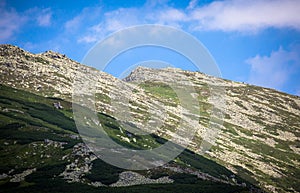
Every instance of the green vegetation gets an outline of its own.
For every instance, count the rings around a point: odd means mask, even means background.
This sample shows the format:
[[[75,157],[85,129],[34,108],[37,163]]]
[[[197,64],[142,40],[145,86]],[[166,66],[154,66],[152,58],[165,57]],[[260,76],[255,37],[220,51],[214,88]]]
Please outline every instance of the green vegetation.
[[[18,185],[18,183],[8,183],[2,190],[8,193],[40,192],[41,191],[47,193],[67,192],[86,193],[86,192],[93,193],[129,193],[154,193],[180,193],[184,192],[199,193],[212,193],[210,192],[219,193],[230,193],[234,192],[239,193],[247,193],[248,191],[244,189],[246,188],[208,181],[203,181],[199,180],[192,184],[166,184],[144,185],[139,185],[127,187],[113,187],[115,188],[99,187],[97,188],[83,184],[79,183],[66,183],[61,179],[51,179],[46,183],[38,183],[34,185],[22,188],[16,188]]]
[[[238,144],[242,144],[246,148],[251,149],[251,151],[256,152],[263,157],[259,159],[266,163],[273,163],[280,168],[285,168],[284,176],[277,178],[275,178],[262,172],[249,163],[246,166],[251,168],[255,171],[257,176],[258,175],[262,177],[258,179],[262,179],[269,184],[280,185],[280,187],[286,190],[291,187],[298,191],[300,190],[298,185],[300,173],[300,169],[293,167],[293,161],[300,161],[300,159],[298,155],[290,151],[283,150],[279,148],[274,148],[262,142],[256,140],[252,140],[244,138],[240,138],[236,139],[231,140]],[[253,174],[245,169],[238,168],[238,174],[245,179],[253,183],[255,183],[252,178]],[[279,145],[283,146],[284,144]]]
[[[179,100],[177,95],[175,91],[168,85],[164,83],[160,82],[153,82],[147,81],[138,85],[148,93],[150,93],[157,97],[162,102],[167,105],[173,106],[177,106],[178,103],[179,105]]]
[[[198,179],[196,175],[181,173],[177,173],[172,175],[169,177],[177,182],[177,183],[182,184],[193,184],[197,183]]]
[[[107,95],[109,94],[100,93],[96,93],[95,96],[95,101],[100,101],[106,103],[106,104],[110,104],[111,102],[111,100],[109,96]]]
[[[118,181],[119,179],[119,174],[125,170],[116,167],[108,164],[100,159],[99,159],[92,161],[93,165],[93,169],[90,174],[86,175],[86,178],[91,181],[99,181],[104,184],[107,185],[109,185]]]
[[[57,101],[57,99],[49,99],[23,91],[17,90],[1,85],[0,100],[1,109],[0,114],[0,143],[4,145],[0,152],[0,171],[7,172],[13,169],[24,169],[34,167],[42,167],[53,164],[60,164],[63,162],[59,159],[70,152],[69,148],[71,148],[77,143],[81,141],[67,136],[77,133],[73,120],[66,116],[69,112],[70,105],[63,101],[60,102],[65,108],[62,110],[58,110],[53,107],[53,102]],[[48,146],[44,143],[46,139],[63,143],[62,147]],[[47,155],[49,157],[41,157]]]
[[[159,146],[158,142],[157,144],[155,137],[154,139],[152,135],[136,135],[122,127],[118,121],[114,118],[108,115],[99,112],[98,116],[101,123],[105,131],[111,138],[113,140],[117,143],[128,148],[135,149],[149,149],[154,148]],[[123,123],[125,126],[133,128],[137,127],[132,124],[128,123]],[[126,138],[131,141],[130,142],[126,140],[123,139]]]
[[[1,192],[48,192],[147,192],[184,192],[188,189],[192,192],[247,192],[247,188],[240,187],[216,182],[201,180],[192,175],[186,174],[177,174],[168,170],[158,168],[148,171],[139,171],[149,177],[155,179],[165,176],[169,176],[175,180],[173,184],[139,185],[135,186],[114,188],[110,187],[100,187],[96,188],[80,182],[68,183],[59,175],[65,170],[66,166],[76,159],[72,154],[72,147],[76,144],[83,141],[70,137],[77,134],[75,124],[72,118],[72,111],[70,103],[56,98],[47,98],[29,93],[24,91],[14,89],[1,85],[0,88],[0,103],[1,107],[0,116],[0,144],[4,144],[0,146],[0,173],[7,173],[12,171],[11,175],[20,173],[31,168],[38,169],[30,175],[26,176],[25,180],[19,183],[11,182],[6,178],[0,180],[0,186]],[[138,136],[123,127],[130,123],[123,124],[119,123],[115,118],[99,112],[98,117],[104,129],[111,138],[125,147],[136,149],[146,149],[158,147],[166,142],[166,140],[153,134],[148,135]],[[172,161],[170,164],[183,167],[190,167],[214,176],[228,175],[232,174],[229,170],[205,158],[190,151],[186,150],[176,158],[177,162]],[[114,183],[119,180],[119,174],[125,170],[110,165],[97,158],[92,163],[92,170],[84,177],[87,182],[99,181],[107,185]],[[64,109],[56,109],[52,104],[59,101]],[[47,142],[46,139],[55,142],[55,144]],[[121,137],[130,139],[130,143]],[[69,158],[61,159],[66,156]]]
[[[195,92],[191,93],[194,98],[198,97],[199,109],[191,109],[183,115],[187,117],[200,114],[199,123],[207,129],[213,124],[221,132],[216,141],[216,145],[205,151],[212,144],[201,135],[203,131],[194,136],[193,141],[189,147],[195,150],[208,153],[201,156],[189,150],[185,150],[165,167],[161,167],[137,172],[149,178],[156,179],[167,176],[175,181],[171,184],[140,185],[120,188],[104,187],[92,187],[89,183],[99,181],[106,185],[119,181],[119,174],[125,170],[112,166],[93,156],[82,144],[73,117],[73,107],[70,102],[50,96],[57,96],[59,87],[71,86],[72,74],[64,74],[61,70],[71,67],[74,71],[79,66],[63,56],[50,53],[43,55],[36,55],[28,53],[18,48],[7,45],[1,45],[2,53],[1,57],[3,66],[2,83],[22,90],[13,89],[8,86],[0,86],[0,192],[156,192],[246,192],[254,184],[265,188],[274,186],[277,192],[300,192],[300,170],[298,166],[300,162],[299,151],[300,124],[299,119],[299,97],[293,96],[270,89],[246,84],[239,84],[226,80],[211,79],[212,85],[208,84],[209,77],[194,72],[180,71],[181,76],[170,77],[180,82],[184,73],[194,85]],[[107,114],[114,114],[109,106],[111,102],[109,88],[114,85],[108,83],[109,87],[99,85],[100,92],[95,93],[96,108],[106,113],[97,113],[98,120],[91,119],[82,112],[91,112],[86,108],[79,111],[83,116],[77,116],[87,128],[86,136],[93,141],[99,140],[95,134],[100,131],[122,146],[136,150],[147,150],[159,147],[172,137],[172,132],[176,132],[176,125],[180,124],[181,114],[168,113],[168,117],[157,132],[159,136],[153,134],[147,135],[136,135],[135,131],[142,129],[130,122],[122,122]],[[164,105],[174,107],[178,106],[181,101],[186,102],[189,96],[184,93],[179,99],[176,93],[170,85],[163,81],[152,82],[148,81],[138,85],[141,87],[132,91],[138,96],[138,92],[143,90],[153,100],[159,101],[158,106]],[[151,119],[147,104],[136,100],[144,100],[142,96],[138,99],[135,97],[129,100],[129,110],[135,121],[146,123]],[[227,96],[219,95],[229,100],[227,104],[235,103],[227,109],[219,109],[211,104],[211,93],[225,88]],[[37,169],[18,183],[9,181],[15,175],[32,168]],[[193,174],[209,173],[208,179],[220,179],[233,184],[220,183],[213,180],[202,181]],[[75,178],[78,182],[69,183],[63,178],[62,171],[72,176],[80,173],[80,177]],[[213,112],[224,112],[224,123],[216,116],[210,114]],[[64,92],[58,96],[70,101],[71,93]],[[246,188],[235,186],[234,184],[244,182],[248,184]],[[94,127],[100,121],[104,131]],[[88,72],[91,68],[82,66],[82,72]],[[227,170],[224,166],[236,172],[234,178],[232,172]],[[59,102],[63,108],[53,107]],[[162,114],[154,118],[166,118]],[[48,69],[36,68],[42,65]],[[60,64],[56,64],[54,60],[60,60]],[[168,76],[168,71],[164,71],[164,76]],[[36,69],[31,69],[33,62]],[[216,86],[219,81],[222,86]],[[94,96],[88,96],[87,100]]]
[[[212,161],[189,150],[185,150],[185,151],[181,153],[178,157],[181,161],[187,165],[189,165],[193,168],[199,169],[201,171],[205,173],[209,173],[211,175],[217,177],[221,177],[222,175],[229,176],[233,174],[233,173],[224,167],[215,163],[216,162]]]

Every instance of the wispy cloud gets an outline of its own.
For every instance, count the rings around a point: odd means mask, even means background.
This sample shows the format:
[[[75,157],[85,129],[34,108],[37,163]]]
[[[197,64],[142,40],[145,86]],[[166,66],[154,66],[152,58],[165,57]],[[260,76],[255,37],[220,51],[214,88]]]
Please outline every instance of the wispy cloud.
[[[82,22],[83,24],[84,16],[85,15],[81,14],[77,16],[66,22],[64,26],[67,31],[70,31],[77,30],[81,24]]]
[[[185,27],[190,30],[195,31],[214,31],[237,32],[256,33],[267,28],[291,28],[300,31],[300,18],[298,12],[300,9],[300,1],[296,0],[255,0],[251,1],[237,0],[218,1],[202,6],[198,6],[198,0],[191,0],[187,7],[181,9],[173,7],[164,0],[160,1],[149,0],[142,7],[120,8],[102,13],[101,21],[96,22],[91,22],[90,26],[86,28],[85,33],[78,41],[90,43],[110,33],[121,29],[125,27],[141,24],[163,24],[181,28]],[[65,24],[66,28],[73,26],[78,26],[88,21],[82,18],[87,18],[87,13],[90,15],[99,15],[100,10],[88,8],[88,11],[84,11],[72,19]]]
[[[8,7],[4,0],[0,4],[0,35],[1,43],[3,43],[7,41],[15,38],[15,34],[22,30],[28,23],[33,22],[30,24],[36,25],[40,27],[46,27],[51,25],[52,13],[51,9],[49,8],[42,9],[37,7],[31,8],[22,12],[17,12],[14,8]]]
[[[37,21],[39,26],[41,26],[46,27],[51,25],[52,13],[50,8],[46,8],[46,9],[39,10],[37,17]]]
[[[51,26],[52,22],[52,16],[53,14],[51,8],[45,8],[34,7],[30,8],[19,14],[22,14],[22,16],[28,18],[27,22],[29,23],[30,21],[31,25],[36,25],[39,27],[47,27]]]
[[[175,27],[180,27],[182,23],[189,22],[190,19],[189,18],[186,14],[185,11],[173,8],[168,8],[164,11],[161,11],[161,10],[156,13],[155,12],[155,17],[156,17],[153,21],[153,22],[157,21],[157,23],[167,25],[171,25]]]
[[[251,65],[251,70],[249,78],[249,83],[266,87],[273,88],[280,90],[288,81],[294,74],[300,70],[300,54],[298,53],[298,49],[295,48],[289,51],[285,50],[281,47],[276,51],[272,52],[269,56],[260,56],[258,55],[252,58],[250,58],[245,62]]]
[[[85,25],[85,21],[80,18],[86,18],[84,11],[71,20],[66,22],[66,26],[70,26],[70,22],[76,21],[76,26],[82,26],[80,30],[85,32],[83,36],[79,37],[78,42],[89,43],[93,43],[102,39],[111,33],[130,26],[146,23],[142,16],[141,17],[142,12],[137,8],[122,8],[103,13],[100,15],[100,10],[95,10],[94,14],[99,15],[99,17],[94,21],[89,24],[91,25]]]
[[[27,19],[27,17],[23,16],[16,12],[16,10],[12,8],[7,9],[5,6],[5,3],[1,3],[0,6],[0,38],[1,42],[4,42],[8,40],[13,37],[14,34],[20,30],[21,26],[23,26]]]
[[[188,7],[186,8],[189,9],[194,9],[198,3],[198,0],[191,0],[189,3]]]
[[[91,26],[101,21],[102,17],[100,16],[103,14],[102,9],[101,7],[97,6],[93,7],[89,7],[83,8],[83,10],[77,15],[71,19],[65,22],[64,26],[68,33],[69,32],[76,32],[76,30],[78,30],[83,31],[87,29],[86,27],[87,25]]]
[[[192,20],[198,21],[198,24],[196,30],[213,30],[251,32],[260,30],[271,27],[278,28],[282,28],[286,27],[293,28],[300,31],[300,18],[298,17],[300,8],[300,1],[296,0],[256,0],[252,1],[236,0],[230,0],[228,1],[219,1],[211,3],[206,6],[197,8],[191,12],[191,16]]]

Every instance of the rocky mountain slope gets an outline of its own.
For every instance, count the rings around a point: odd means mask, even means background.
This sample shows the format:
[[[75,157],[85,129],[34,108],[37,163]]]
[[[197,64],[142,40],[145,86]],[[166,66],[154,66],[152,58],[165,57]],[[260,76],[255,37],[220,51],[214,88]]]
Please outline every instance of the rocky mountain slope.
[[[119,80],[108,74],[75,62],[60,54],[49,51],[41,54],[32,54],[14,46],[6,45],[0,45],[1,94],[1,130],[4,134],[1,140],[12,151],[1,150],[1,154],[8,159],[19,152],[18,148],[23,149],[18,156],[27,158],[30,165],[19,166],[22,163],[0,158],[4,164],[1,184],[17,182],[26,187],[35,182],[31,182],[24,176],[33,176],[44,170],[38,168],[43,168],[56,160],[60,160],[56,165],[65,169],[55,174],[71,182],[89,184],[102,187],[103,181],[117,178],[122,181],[111,180],[115,183],[105,183],[111,186],[154,183],[174,183],[178,183],[178,178],[172,177],[181,174],[196,176],[200,179],[231,186],[231,190],[238,188],[247,190],[256,185],[269,192],[300,192],[298,185],[300,181],[300,148],[299,144],[300,132],[300,98],[273,90],[216,78],[197,72],[190,72],[177,69],[163,69],[137,68],[123,81]],[[98,160],[81,142],[76,130],[71,107],[73,88],[73,83],[83,83],[88,80],[97,83],[89,86],[96,88],[94,98],[100,121],[111,123],[111,117],[122,120],[122,114],[118,114],[118,105],[126,106],[131,116],[125,117],[125,122],[133,124],[142,131],[156,131],[148,139],[129,136],[107,126],[107,131],[119,143],[135,148],[150,149],[160,144],[158,139],[169,139],[178,144],[190,144],[188,149],[196,153],[198,158],[186,151],[172,162],[159,168],[159,173],[155,169],[150,170],[150,174],[161,173],[162,169],[167,177],[158,177],[156,181],[144,173],[127,173],[116,168],[107,171],[106,176],[111,172],[110,178],[98,181],[93,177],[86,178],[92,171],[106,163]],[[170,82],[175,82],[180,89],[187,87],[192,88],[191,96],[199,102],[199,109],[185,109],[180,97],[174,90]],[[185,133],[195,129],[196,135],[190,140],[177,133]],[[34,164],[33,158],[37,155],[45,160],[43,164]],[[146,124],[150,121],[157,122],[163,120],[159,129],[155,128],[156,124]],[[212,161],[207,167],[199,166],[200,162],[207,163],[206,159]],[[62,149],[56,155],[52,155],[52,148]],[[59,104],[65,108],[61,109],[53,107],[53,103]],[[32,152],[32,148],[37,148],[45,153]],[[29,137],[38,130],[41,136]],[[217,103],[215,98],[224,99],[224,103]],[[211,172],[211,168],[222,168],[218,174],[215,169]],[[115,122],[117,128],[125,126]],[[127,179],[136,179],[131,182],[123,182]],[[148,141],[154,140],[152,146]],[[53,115],[46,114],[49,110]],[[182,128],[177,126],[182,122]],[[28,156],[31,152],[37,154]],[[230,171],[239,177],[234,177]],[[191,179],[186,176],[182,179]],[[149,186],[142,187],[148,190]],[[229,171],[219,165],[226,167]],[[57,121],[62,119],[66,121]]]

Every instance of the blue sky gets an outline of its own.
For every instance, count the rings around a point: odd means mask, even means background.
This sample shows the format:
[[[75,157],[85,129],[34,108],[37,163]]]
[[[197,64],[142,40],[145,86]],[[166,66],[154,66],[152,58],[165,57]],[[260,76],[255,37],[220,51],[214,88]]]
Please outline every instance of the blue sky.
[[[224,78],[272,88],[300,96],[300,18],[298,13],[300,9],[300,0],[255,0],[251,1],[237,0],[218,1],[184,0],[173,1],[163,0],[120,0],[116,1],[108,0],[86,0],[69,1],[55,0],[47,1],[29,0],[25,1],[13,0],[6,1],[0,0],[0,43],[14,44],[34,53],[39,53],[48,50],[53,50],[62,53],[75,60],[80,62],[88,51],[98,42],[102,40],[110,34],[124,28],[142,24],[155,24],[168,25],[182,30],[196,37],[209,51],[216,61]],[[128,65],[153,57],[161,57],[157,55],[150,55],[147,49],[137,51],[128,60],[129,54],[116,58],[115,62],[127,61]],[[193,70],[183,59],[173,63],[174,66]],[[122,70],[115,68],[106,70],[117,77]],[[155,53],[165,53],[167,62],[173,62],[167,52],[156,51]]]

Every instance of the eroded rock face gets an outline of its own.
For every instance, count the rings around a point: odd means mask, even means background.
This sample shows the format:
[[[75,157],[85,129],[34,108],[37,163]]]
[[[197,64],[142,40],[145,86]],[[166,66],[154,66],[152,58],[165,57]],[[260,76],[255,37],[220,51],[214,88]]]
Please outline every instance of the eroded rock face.
[[[2,84],[32,92],[44,96],[61,98],[72,101],[73,86],[74,82],[83,83],[88,80],[96,84],[90,86],[95,88],[95,106],[98,111],[115,116],[117,109],[113,102],[126,106],[132,118],[128,121],[147,131],[155,130],[156,134],[165,138],[171,139],[180,144],[185,143],[184,135],[180,135],[176,132],[179,122],[183,121],[182,133],[187,132],[192,128],[197,130],[195,137],[190,142],[189,149],[213,159],[237,173],[247,171],[248,175],[261,182],[261,186],[273,192],[287,191],[286,187],[282,185],[285,181],[294,181],[299,184],[300,182],[297,176],[300,166],[300,124],[299,120],[300,114],[300,98],[273,90],[208,76],[199,72],[191,72],[178,69],[168,68],[160,70],[140,67],[133,71],[124,81],[117,79],[110,75],[74,61],[61,54],[50,51],[39,54],[32,54],[14,46],[8,45],[0,45],[0,79]],[[170,87],[165,86],[169,82],[175,82],[179,85],[193,87],[194,92],[189,94],[199,102],[199,110],[192,112],[184,108]],[[164,120],[161,128],[144,127],[149,120],[150,114],[151,109],[152,120]],[[211,125],[210,120],[214,113],[215,108],[224,115],[222,121],[215,121]],[[227,103],[223,106],[216,106],[214,95],[218,98],[222,97]],[[204,147],[205,144],[213,145],[211,149]],[[222,92],[214,92],[214,90],[222,89]],[[156,81],[150,83],[149,79]],[[92,122],[96,120],[85,120]],[[118,101],[118,97],[123,99]]]
[[[126,172],[122,172],[119,177],[119,181],[118,181],[115,183],[110,185],[110,186],[115,187],[129,186],[143,184],[161,184],[172,183],[175,181],[167,177],[162,177],[157,179],[153,179],[147,178],[135,172],[128,171]]]

